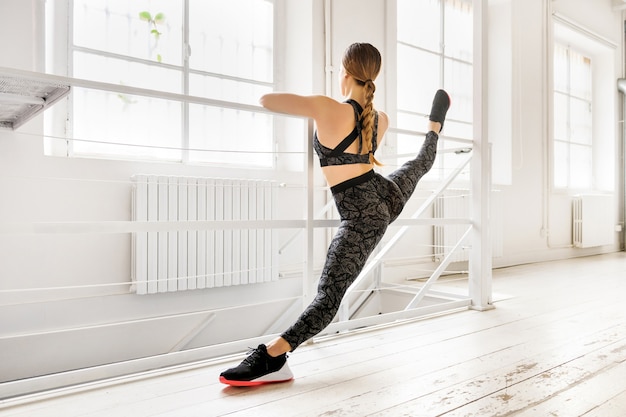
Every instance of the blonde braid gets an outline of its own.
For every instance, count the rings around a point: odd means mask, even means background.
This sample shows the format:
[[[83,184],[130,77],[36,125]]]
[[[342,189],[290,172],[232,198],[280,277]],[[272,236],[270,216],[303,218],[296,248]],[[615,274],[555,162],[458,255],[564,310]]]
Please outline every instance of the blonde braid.
[[[373,105],[373,100],[375,89],[375,84],[371,79],[364,82],[365,92],[365,103],[361,117],[363,129],[362,131],[366,148],[370,156],[369,157],[370,163],[374,164],[378,166],[384,165],[376,159],[372,151],[373,145],[373,134],[375,127],[375,111]]]
[[[364,87],[365,95],[365,105],[361,117],[362,129],[362,134],[365,146],[369,154],[369,162],[376,165],[383,165],[373,156],[373,137],[376,114],[373,105],[373,100],[375,89],[374,81],[379,73],[381,68],[381,56],[379,51],[372,45],[368,43],[352,43],[346,50],[342,59],[342,65],[346,72],[352,76],[359,85]]]

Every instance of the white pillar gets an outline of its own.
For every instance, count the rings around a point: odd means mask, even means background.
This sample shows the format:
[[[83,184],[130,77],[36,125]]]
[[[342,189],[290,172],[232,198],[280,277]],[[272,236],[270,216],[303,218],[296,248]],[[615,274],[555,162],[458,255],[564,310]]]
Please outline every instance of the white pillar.
[[[489,218],[490,206],[491,175],[490,152],[487,130],[487,96],[488,81],[487,66],[488,62],[487,37],[487,18],[488,0],[473,0],[474,24],[473,99],[474,120],[473,125],[473,135],[474,139],[471,166],[471,215],[473,226],[471,237],[472,248],[469,261],[469,293],[472,304],[470,308],[483,311],[494,308],[492,302],[492,256]]]

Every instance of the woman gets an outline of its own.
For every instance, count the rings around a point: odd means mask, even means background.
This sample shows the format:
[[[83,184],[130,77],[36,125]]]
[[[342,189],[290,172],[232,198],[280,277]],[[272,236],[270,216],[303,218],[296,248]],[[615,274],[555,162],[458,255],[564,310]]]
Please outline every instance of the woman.
[[[320,332],[332,321],[347,289],[354,282],[372,251],[380,241],[389,224],[398,217],[421,177],[432,167],[436,153],[437,142],[450,102],[448,95],[442,90],[437,91],[429,118],[428,133],[418,156],[405,164],[386,178],[374,172],[373,166],[381,164],[373,157],[380,137],[381,139],[389,126],[388,115],[373,109],[374,82],[381,68],[381,56],[376,48],[366,43],[355,43],[347,48],[343,56],[340,77],[341,94],[348,100],[340,102],[325,96],[301,96],[292,94],[274,93],[262,96],[260,104],[271,111],[313,118],[316,125],[313,146],[320,159],[322,170],[331,189],[341,220],[338,230],[329,247],[327,258],[320,280],[316,297],[292,326],[266,345],[259,345],[241,364],[222,373],[219,380],[223,383],[236,386],[248,386],[292,380],[294,376],[288,366],[286,353],[295,350],[299,345]]]

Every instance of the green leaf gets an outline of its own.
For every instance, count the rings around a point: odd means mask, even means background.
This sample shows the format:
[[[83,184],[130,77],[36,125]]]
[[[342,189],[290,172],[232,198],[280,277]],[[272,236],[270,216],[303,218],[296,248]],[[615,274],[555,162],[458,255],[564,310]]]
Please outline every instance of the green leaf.
[[[141,20],[150,22],[152,19],[152,18],[151,14],[147,11],[144,11],[139,13],[139,17]]]
[[[154,22],[157,24],[160,24],[164,22],[165,21],[165,17],[164,13],[157,13],[154,18]]]
[[[157,54],[157,58],[156,56],[158,62],[160,63],[162,62],[162,58],[161,54]]]
[[[134,104],[138,102],[137,101],[132,99],[127,96],[122,94],[118,94],[117,97],[126,105]]]

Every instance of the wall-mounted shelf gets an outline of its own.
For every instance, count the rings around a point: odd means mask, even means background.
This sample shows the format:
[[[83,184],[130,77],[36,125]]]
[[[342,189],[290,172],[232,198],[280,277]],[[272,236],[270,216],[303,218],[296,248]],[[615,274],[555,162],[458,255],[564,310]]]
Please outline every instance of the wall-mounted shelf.
[[[0,71],[0,129],[7,129],[14,130],[52,105],[59,100],[66,96],[71,90],[69,85],[47,80],[41,77],[41,74],[24,72],[12,74],[5,71]]]

